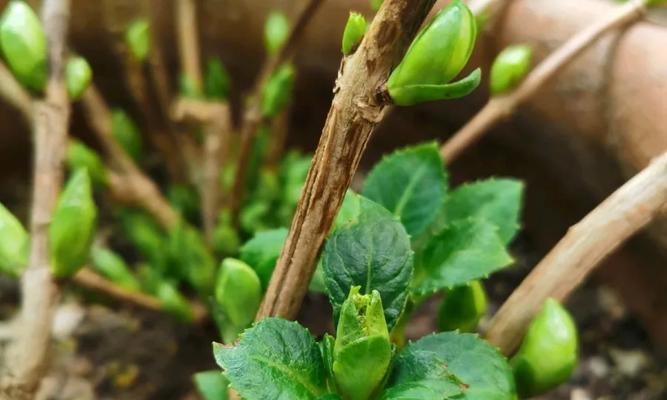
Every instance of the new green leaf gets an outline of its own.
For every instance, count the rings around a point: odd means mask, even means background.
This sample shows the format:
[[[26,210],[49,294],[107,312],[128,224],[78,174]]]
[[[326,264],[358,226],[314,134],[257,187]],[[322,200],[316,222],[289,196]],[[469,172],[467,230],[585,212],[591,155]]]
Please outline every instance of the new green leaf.
[[[92,70],[85,58],[79,56],[69,57],[66,65],[65,76],[67,89],[70,100],[77,101],[80,97],[89,86],[92,79]]]
[[[142,149],[142,139],[139,129],[135,123],[127,113],[119,108],[112,111],[112,134],[114,138],[133,159],[137,160],[141,157]]]
[[[141,62],[145,61],[150,49],[150,25],[148,21],[144,19],[140,19],[131,23],[127,29],[125,37],[127,45],[133,57],[137,60]]]
[[[119,255],[108,249],[95,247],[92,252],[92,259],[94,268],[99,271],[117,285],[125,289],[135,291],[140,290],[140,284],[136,277],[133,275],[130,269],[125,262]]]
[[[18,219],[6,208],[0,202],[0,273],[5,273],[17,278],[23,269],[27,266],[29,246],[29,236],[25,229]]]
[[[262,282],[262,287],[266,289],[271,278],[276,263],[288,234],[288,230],[284,228],[277,229],[260,232],[242,246],[240,252],[240,258],[254,269]]]
[[[228,382],[219,370],[212,370],[210,371],[205,371],[194,374],[193,379],[198,391],[204,400],[228,400]]]
[[[241,335],[240,342],[234,348],[227,348],[214,343],[213,349],[216,361],[223,370],[231,385],[242,397],[250,400],[261,399],[292,400],[315,400],[327,393],[325,370],[319,346],[306,328],[302,327],[297,323],[275,318],[268,318],[261,321]]]
[[[408,233],[414,238],[425,230],[436,218],[445,198],[447,187],[447,178],[444,172],[444,168],[436,143],[428,143],[400,150],[385,158],[372,169],[363,186],[363,195],[387,208],[391,213],[400,218]]]
[[[107,172],[103,162],[96,152],[78,140],[72,139],[68,144],[66,158],[66,162],[68,167],[72,172],[80,168],[86,168],[94,184],[102,185],[106,184],[107,178]]]

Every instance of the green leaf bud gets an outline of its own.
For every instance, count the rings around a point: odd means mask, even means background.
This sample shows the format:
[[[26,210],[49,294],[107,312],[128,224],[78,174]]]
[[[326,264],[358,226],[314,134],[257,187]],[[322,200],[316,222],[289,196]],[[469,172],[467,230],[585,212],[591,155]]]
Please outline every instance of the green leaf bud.
[[[23,1],[11,0],[7,6],[5,11],[0,19],[0,46],[9,67],[19,82],[32,91],[40,93],[45,87],[48,75],[46,37],[39,18],[28,4]]]
[[[473,51],[477,33],[476,20],[471,11],[459,0],[455,0],[436,15],[432,20],[417,36],[410,46],[401,62],[390,75],[387,84],[388,93],[395,104],[403,106],[429,101],[462,97],[468,94],[478,86],[481,78],[481,73],[478,68],[466,77],[454,83],[450,83],[465,67]]]
[[[139,254],[147,261],[157,268],[162,269],[166,256],[164,249],[165,248],[166,238],[161,229],[154,220],[148,215],[142,212],[128,209],[122,209],[117,212],[117,216],[123,234],[131,244],[135,246]]]
[[[493,63],[490,74],[490,89],[492,95],[498,95],[514,89],[523,79],[528,72],[531,64],[532,52],[531,48],[526,45],[511,45],[498,54]]]
[[[228,389],[229,383],[220,370],[211,370],[197,373],[193,375],[193,379],[198,391],[204,400],[228,400]]]
[[[384,0],[370,0],[370,4],[373,11],[377,12],[381,6],[383,4]]]
[[[201,296],[206,298],[213,292],[215,275],[215,263],[199,231],[186,223],[182,223],[170,231],[169,237],[168,248],[170,263],[170,273],[176,277],[185,279]]]
[[[198,193],[193,187],[182,184],[170,184],[167,190],[167,197],[172,206],[182,215],[189,219],[196,219],[199,215],[200,202]]]
[[[371,294],[359,295],[360,286],[351,287],[348,298],[341,307],[334,349],[333,373],[336,384],[344,398],[354,400],[368,400],[381,384],[388,369],[392,356],[392,349],[379,291],[373,290]]]
[[[216,227],[213,234],[213,247],[217,253],[225,256],[234,255],[238,253],[241,244],[239,235],[234,226],[229,209],[224,209],[220,211]]]
[[[92,79],[92,70],[85,58],[78,56],[68,58],[66,66],[65,74],[67,90],[70,100],[74,101],[78,100],[83,93],[88,87]]]
[[[150,50],[150,25],[148,21],[144,19],[139,19],[131,23],[126,30],[125,39],[130,52],[135,59],[141,62],[145,62]]]
[[[97,217],[97,209],[93,199],[90,179],[86,169],[77,169],[70,178],[60,196],[49,227],[49,242],[52,272],[55,277],[60,278],[72,276],[85,264],[89,256],[91,244],[95,234]]]
[[[289,102],[292,95],[295,77],[295,69],[289,64],[285,64],[270,78],[263,91],[261,108],[263,117],[272,118],[285,109]]]
[[[440,307],[438,317],[438,326],[441,331],[447,331],[458,330],[462,332],[471,332],[475,331],[480,319],[484,316],[487,308],[487,298],[483,287],[479,281],[476,280],[467,285],[456,287],[448,292]]]
[[[518,391],[521,397],[532,397],[545,392],[568,380],[576,366],[577,358],[578,336],[575,324],[569,313],[555,300],[550,298],[546,300],[542,309],[536,316],[530,325],[519,350],[511,362],[513,369]]]
[[[274,54],[282,47],[288,36],[290,31],[290,24],[286,16],[280,12],[272,12],[268,17],[265,24],[264,34],[265,46],[269,54]]]
[[[186,74],[179,74],[179,88],[180,96],[186,98],[190,98],[197,99],[201,97],[201,95],[192,77]]]
[[[0,202],[0,273],[8,274],[13,277],[18,277],[22,271],[27,265],[28,261],[29,245],[29,236],[25,229],[18,219],[6,208]]]
[[[206,98],[218,100],[226,100],[229,96],[230,92],[231,80],[229,75],[221,60],[218,58],[211,58],[207,61],[204,81]]]
[[[99,247],[94,247],[91,254],[92,258],[92,262],[94,269],[98,271],[117,285],[125,289],[133,291],[139,291],[141,286],[137,278],[135,277],[126,263],[119,255],[108,249]]]
[[[107,171],[99,155],[94,150],[77,140],[73,139],[69,141],[67,149],[66,160],[67,165],[71,172],[81,168],[86,168],[93,183],[97,185],[104,186],[107,181]]]
[[[140,159],[142,151],[142,139],[139,129],[135,123],[127,113],[119,108],[112,111],[112,134],[115,139],[132,158],[136,160]]]
[[[367,29],[367,22],[364,16],[358,13],[351,12],[347,21],[344,31],[342,41],[342,52],[344,55],[348,55],[352,53],[360,43]]]
[[[194,313],[190,304],[185,296],[182,295],[174,285],[166,281],[161,281],[158,285],[156,296],[162,303],[163,309],[182,322],[190,322],[194,320]]]
[[[261,282],[255,271],[245,263],[239,260],[231,258],[226,258],[222,262],[219,270],[215,290],[215,299],[223,318],[221,329],[224,343],[232,343],[242,331],[252,323],[259,307],[262,296]]]

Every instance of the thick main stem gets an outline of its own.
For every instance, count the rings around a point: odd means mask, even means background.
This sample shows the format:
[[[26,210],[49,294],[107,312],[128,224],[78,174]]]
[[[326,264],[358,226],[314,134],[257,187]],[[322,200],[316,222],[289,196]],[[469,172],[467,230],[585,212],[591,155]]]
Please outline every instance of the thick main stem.
[[[440,151],[445,162],[451,163],[459,157],[462,152],[480,139],[486,132],[500,121],[511,115],[518,106],[533,96],[546,84],[584,51],[605,34],[639,19],[647,12],[646,0],[632,0],[612,12],[576,34],[534,68],[517,88],[508,94],[492,99],[483,109],[447,141],[443,145]]]
[[[48,229],[62,184],[63,176],[63,166],[70,112],[70,106],[64,81],[64,70],[70,7],[70,0],[45,0],[42,9],[42,21],[47,37],[49,76],[44,99],[34,104],[34,165],[30,231],[31,245],[28,267],[21,279],[22,302],[19,318],[19,333],[7,352],[7,370],[0,385],[0,392],[4,398],[19,399],[31,399],[42,377],[49,348],[53,316],[58,297],[58,286],[50,271]]]
[[[486,335],[487,339],[507,355],[511,354],[520,342],[529,323],[547,298],[551,297],[562,301],[611,253],[660,214],[667,211],[667,153],[664,153],[643,170],[616,191],[578,223],[572,227],[563,238],[531,272],[503,305],[491,321]]]
[[[435,0],[385,0],[358,49],[353,55],[343,60],[340,76],[334,89],[335,95],[294,216],[289,233],[256,319],[272,316],[295,318],[304,297],[323,244],[368,142],[376,126],[384,116],[387,106],[378,95],[392,68],[402,56],[433,5]]]

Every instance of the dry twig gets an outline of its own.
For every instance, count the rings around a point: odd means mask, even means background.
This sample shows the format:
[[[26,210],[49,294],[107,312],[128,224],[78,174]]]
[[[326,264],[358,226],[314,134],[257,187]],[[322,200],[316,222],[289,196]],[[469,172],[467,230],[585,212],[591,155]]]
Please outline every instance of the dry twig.
[[[446,142],[441,147],[441,154],[446,163],[450,164],[459,157],[464,150],[479,140],[487,131],[498,123],[512,114],[516,108],[534,95],[546,84],[578,56],[605,34],[639,19],[647,12],[646,0],[632,0],[595,22],[575,35],[534,68],[517,88],[508,94],[494,97],[480,111]]]
[[[0,384],[0,392],[4,398],[19,399],[31,399],[40,382],[46,362],[51,336],[51,326],[58,297],[58,286],[51,273],[48,238],[48,228],[63,182],[63,167],[70,113],[70,105],[64,81],[64,70],[66,51],[66,39],[69,21],[70,0],[45,0],[42,9],[42,21],[47,37],[49,75],[44,99],[34,104],[34,165],[30,231],[31,241],[29,264],[21,279],[22,302],[19,318],[19,331],[16,339],[7,350],[7,371]]]
[[[300,307],[323,244],[368,142],[377,124],[382,120],[388,105],[378,94],[394,66],[407,48],[435,1],[431,0],[385,0],[356,52],[342,61],[341,71],[334,90],[335,95],[294,216],[289,233],[256,319],[272,316],[294,318]]]
[[[578,223],[571,228],[563,238],[531,272],[503,305],[491,321],[486,335],[488,340],[496,346],[505,354],[511,354],[520,342],[529,323],[547,298],[552,297],[564,301],[600,263],[628,239],[661,214],[667,211],[667,153],[664,153],[610,196]]]

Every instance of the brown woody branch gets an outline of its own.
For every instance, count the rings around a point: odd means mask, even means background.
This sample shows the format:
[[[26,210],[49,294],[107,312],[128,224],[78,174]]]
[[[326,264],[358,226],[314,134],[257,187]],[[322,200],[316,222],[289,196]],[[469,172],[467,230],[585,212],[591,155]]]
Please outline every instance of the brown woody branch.
[[[31,241],[29,264],[21,279],[22,302],[19,318],[19,333],[7,351],[7,370],[0,384],[0,392],[3,398],[19,399],[31,399],[40,383],[48,353],[51,335],[51,326],[59,292],[58,286],[51,273],[48,237],[49,224],[63,182],[63,168],[70,112],[70,105],[64,81],[64,71],[66,52],[66,38],[68,30],[70,7],[70,0],[44,0],[42,10],[42,21],[47,37],[49,75],[44,98],[34,104],[34,159],[33,186],[30,229]]]
[[[195,89],[198,93],[202,93],[203,83],[201,69],[200,54],[197,27],[197,23],[196,6],[194,0],[177,0],[175,4],[175,13],[177,17],[177,30],[178,46],[182,73],[191,79]]]
[[[308,23],[324,0],[309,0],[298,16],[283,46],[273,55],[268,57],[261,70],[251,92],[246,100],[240,132],[240,143],[238,159],[236,165],[235,176],[230,201],[230,206],[233,218],[237,218],[245,193],[247,168],[258,129],[264,121],[261,112],[261,100],[264,87],[280,66],[289,60],[293,55]]]
[[[26,122],[27,120],[30,125],[33,119],[33,103],[30,95],[15,78],[4,63],[0,62],[0,97],[19,111]]]
[[[494,97],[467,123],[447,141],[440,147],[441,154],[446,163],[451,163],[458,158],[463,151],[476,142],[491,128],[512,114],[517,107],[529,99],[578,56],[605,34],[639,19],[647,12],[646,0],[631,0],[578,33],[560,47],[534,68],[516,89],[507,94]]]
[[[268,316],[295,317],[307,290],[320,251],[368,142],[377,124],[382,120],[388,105],[378,95],[393,67],[402,56],[433,5],[435,0],[385,0],[357,51],[343,60],[334,91],[336,93],[326,120],[287,239],[273,274],[266,294],[257,316],[258,320]]]
[[[491,321],[486,335],[487,339],[507,355],[511,354],[520,342],[532,318],[539,310],[546,299],[552,297],[563,302],[604,259],[618,248],[629,238],[643,228],[662,213],[667,212],[667,153],[664,153],[643,170],[616,191],[578,223],[571,228],[563,238],[531,272],[503,305]]]

